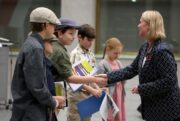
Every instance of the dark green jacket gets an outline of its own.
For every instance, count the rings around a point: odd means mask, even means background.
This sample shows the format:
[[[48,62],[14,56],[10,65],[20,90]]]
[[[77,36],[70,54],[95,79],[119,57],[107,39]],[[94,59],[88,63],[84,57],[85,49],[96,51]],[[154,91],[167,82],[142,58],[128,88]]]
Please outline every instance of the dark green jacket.
[[[72,72],[72,64],[71,64],[69,56],[67,50],[64,45],[58,42],[54,42],[53,45],[53,52],[50,56],[51,61],[52,59],[53,67],[52,72],[55,79],[61,81],[67,78],[72,75],[71,70]]]

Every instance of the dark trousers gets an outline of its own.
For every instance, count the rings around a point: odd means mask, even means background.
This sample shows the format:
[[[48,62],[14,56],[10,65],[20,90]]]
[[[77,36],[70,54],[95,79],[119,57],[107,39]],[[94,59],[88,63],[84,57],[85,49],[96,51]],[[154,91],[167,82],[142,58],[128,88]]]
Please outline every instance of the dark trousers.
[[[175,121],[180,121],[180,116],[178,119],[172,120]]]
[[[57,118],[55,112],[52,111],[52,109],[49,113],[49,117],[48,121],[57,121]]]

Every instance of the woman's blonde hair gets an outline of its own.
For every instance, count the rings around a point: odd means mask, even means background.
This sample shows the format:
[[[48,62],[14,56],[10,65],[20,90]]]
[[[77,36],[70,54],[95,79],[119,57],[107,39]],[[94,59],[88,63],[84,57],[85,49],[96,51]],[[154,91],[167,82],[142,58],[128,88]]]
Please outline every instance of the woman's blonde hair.
[[[144,12],[143,11],[141,18],[143,20],[149,25],[149,30],[150,28],[148,35],[148,39],[154,39],[154,40],[158,39],[162,39],[166,38],[166,36],[164,26],[163,18],[159,12],[155,10],[148,10]]]
[[[119,48],[123,49],[123,45],[119,39],[115,37],[111,37],[113,38],[109,38],[105,43],[105,48],[104,49],[103,58],[104,58],[106,51],[107,48],[111,49],[109,50]]]

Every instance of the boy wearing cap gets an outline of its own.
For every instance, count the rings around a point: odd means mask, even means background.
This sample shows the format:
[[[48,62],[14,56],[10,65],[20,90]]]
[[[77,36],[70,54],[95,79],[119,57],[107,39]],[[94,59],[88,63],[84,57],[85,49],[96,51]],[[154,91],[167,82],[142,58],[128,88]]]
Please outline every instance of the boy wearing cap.
[[[15,68],[11,87],[13,99],[13,105],[11,121],[47,121],[49,117],[48,113],[48,109],[52,109],[59,108],[64,104],[65,98],[60,96],[52,96],[48,88],[47,82],[46,71],[46,64],[45,60],[43,40],[51,38],[58,20],[54,12],[47,8],[42,7],[38,7],[31,12],[30,17],[31,29],[32,33],[25,41],[18,55]]]
[[[72,72],[72,65],[70,61],[70,57],[69,56],[66,47],[65,49],[65,45],[71,45],[75,38],[76,31],[79,27],[74,21],[67,19],[60,19],[61,25],[58,25],[56,29],[55,35],[57,36],[58,40],[58,41],[53,43],[53,52],[50,56],[51,60],[52,60],[53,66],[54,67],[52,71],[55,79],[60,81],[65,80],[72,83],[87,83],[91,82],[100,83],[106,83],[106,79],[101,77],[85,76],[86,77],[82,76],[73,75]]]
[[[56,80],[61,81],[65,80],[72,83],[88,83],[93,82],[97,83],[106,82],[106,78],[97,77],[89,76],[81,76],[73,75],[72,72],[72,65],[70,61],[70,58],[67,51],[65,47],[65,45],[71,45],[75,37],[76,30],[79,29],[79,28],[74,21],[67,19],[60,19],[60,21],[62,25],[58,26],[55,34],[57,36],[58,40],[57,42],[53,43],[53,52],[50,56],[51,59],[53,63],[53,67],[54,67],[52,72],[55,79]],[[100,90],[96,90],[98,91],[94,91],[94,95],[99,96],[101,96],[102,91]]]
[[[88,59],[89,62],[94,68],[96,61],[94,54],[90,49],[95,39],[95,29],[89,25],[87,24],[83,24],[85,25],[81,25],[79,30],[78,31],[78,37],[79,43],[75,49],[73,50],[72,51],[70,55],[70,60],[72,64],[76,63],[81,60],[86,59]],[[75,94],[71,91],[69,91],[69,98],[68,117],[68,121],[90,121],[91,119],[91,117],[86,118],[82,120],[80,118],[76,105],[76,103],[82,100],[87,98],[91,94],[95,96],[99,96],[98,93],[102,91],[96,83],[92,83],[88,85],[84,84],[82,90],[76,92],[76,94]]]

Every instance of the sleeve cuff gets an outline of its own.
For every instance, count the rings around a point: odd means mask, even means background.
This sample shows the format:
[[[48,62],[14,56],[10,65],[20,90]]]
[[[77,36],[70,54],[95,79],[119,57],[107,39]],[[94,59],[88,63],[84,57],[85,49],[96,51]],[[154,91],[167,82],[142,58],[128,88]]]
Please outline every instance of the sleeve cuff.
[[[59,105],[59,104],[58,100],[55,99],[56,103],[56,109]]]

